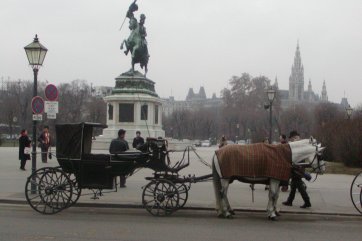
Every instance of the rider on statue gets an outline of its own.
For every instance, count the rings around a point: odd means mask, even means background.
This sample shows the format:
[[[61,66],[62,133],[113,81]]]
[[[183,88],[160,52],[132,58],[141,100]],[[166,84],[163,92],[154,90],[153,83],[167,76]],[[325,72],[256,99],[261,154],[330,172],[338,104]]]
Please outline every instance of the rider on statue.
[[[135,73],[134,72],[134,64],[139,63],[142,69],[145,67],[145,76],[148,70],[147,67],[149,56],[146,38],[147,34],[144,25],[146,17],[143,13],[140,16],[140,22],[138,22],[133,13],[138,10],[138,6],[135,0],[130,6],[127,12],[126,17],[130,19],[129,24],[129,28],[131,31],[131,33],[127,39],[123,41],[120,48],[123,49],[125,43],[126,49],[124,52],[127,56],[129,52],[131,52],[132,58],[132,65],[131,74]]]

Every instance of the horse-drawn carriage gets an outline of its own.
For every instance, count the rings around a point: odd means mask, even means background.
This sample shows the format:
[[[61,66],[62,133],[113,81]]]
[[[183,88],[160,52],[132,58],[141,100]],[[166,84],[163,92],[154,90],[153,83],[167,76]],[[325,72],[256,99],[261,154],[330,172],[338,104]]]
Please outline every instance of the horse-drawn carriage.
[[[145,179],[150,181],[143,189],[142,198],[142,203],[148,212],[157,216],[169,215],[185,205],[188,198],[188,193],[191,183],[208,179],[211,175],[199,177],[180,177],[178,172],[189,165],[189,147],[184,151],[182,160],[171,166],[166,139],[148,138],[141,151],[125,152],[118,154],[93,154],[91,151],[93,128],[105,128],[106,125],[91,123],[79,123],[77,124],[68,124],[56,125],[57,142],[56,147],[56,155],[59,166],[40,168],[27,178],[25,193],[27,201],[34,210],[44,214],[54,214],[75,204],[82,194],[82,190],[90,189],[94,199],[102,195],[105,190],[117,191],[116,177],[121,175],[128,176],[132,175],[137,168],[149,168],[154,170],[154,175]]]
[[[57,142],[56,147],[56,155],[59,166],[40,168],[27,178],[25,189],[26,198],[30,206],[35,210],[44,214],[54,214],[75,204],[82,194],[82,190],[87,189],[91,190],[92,197],[96,199],[108,190],[117,191],[116,176],[131,176],[138,168],[148,168],[154,171],[153,176],[145,178],[150,182],[143,187],[142,198],[142,204],[149,213],[156,216],[167,216],[183,207],[187,201],[191,183],[213,180],[216,202],[216,209],[219,216],[224,217],[230,217],[233,213],[227,197],[228,186],[233,180],[237,180],[248,183],[269,183],[268,218],[275,219],[279,187],[279,180],[288,180],[293,165],[307,165],[317,172],[323,172],[325,168],[321,155],[323,148],[312,139],[307,139],[291,143],[287,145],[272,145],[260,143],[249,145],[229,145],[216,151],[212,164],[212,174],[197,177],[193,176],[181,177],[179,171],[190,165],[190,147],[186,148],[183,153],[182,159],[174,164],[170,160],[166,139],[148,138],[141,151],[115,154],[93,154],[91,151],[93,128],[105,128],[105,125],[93,123],[79,123],[77,124],[68,124],[56,125]],[[210,166],[198,156],[203,163]]]

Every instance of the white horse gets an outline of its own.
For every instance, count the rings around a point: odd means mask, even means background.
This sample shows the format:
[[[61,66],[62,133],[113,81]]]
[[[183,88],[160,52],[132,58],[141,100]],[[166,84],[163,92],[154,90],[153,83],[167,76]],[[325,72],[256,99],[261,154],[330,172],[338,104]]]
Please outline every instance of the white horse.
[[[279,195],[279,186],[281,178],[288,181],[291,170],[292,165],[303,165],[311,167],[316,173],[323,173],[325,170],[325,164],[321,157],[324,148],[312,138],[279,145],[255,144],[246,146],[234,145],[225,146],[217,151],[213,161],[213,181],[216,199],[216,210],[219,217],[231,218],[234,213],[230,206],[227,195],[229,185],[233,180],[237,180],[248,183],[260,183],[269,184],[269,199],[267,207],[267,214],[269,219],[276,220],[277,212],[276,206]],[[264,160],[250,161],[240,160],[241,153],[245,157],[244,152],[248,152],[247,157],[252,157],[255,159],[262,159]],[[258,171],[260,174],[260,163],[267,166],[261,176],[258,176]],[[289,173],[281,175],[282,170],[289,171]],[[276,171],[270,172],[270,164]],[[282,159],[283,165],[275,164]],[[289,166],[289,170],[284,161],[288,160]],[[231,153],[231,155],[222,155],[219,153]],[[254,152],[249,150],[254,148]],[[238,172],[240,168],[244,170]],[[248,173],[242,175],[239,173]]]

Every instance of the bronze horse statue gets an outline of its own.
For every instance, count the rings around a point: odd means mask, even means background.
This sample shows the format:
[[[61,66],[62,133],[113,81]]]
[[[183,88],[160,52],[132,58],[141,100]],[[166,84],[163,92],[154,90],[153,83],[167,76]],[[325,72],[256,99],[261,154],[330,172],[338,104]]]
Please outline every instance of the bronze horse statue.
[[[141,14],[140,18],[140,22],[137,22],[137,20],[134,16],[133,12],[139,10],[137,5],[134,1],[129,8],[128,12],[126,17],[130,19],[129,24],[129,29],[132,31],[128,38],[123,41],[120,48],[123,49],[125,44],[126,48],[127,49],[123,52],[127,55],[129,51],[132,55],[132,72],[134,72],[134,64],[139,63],[142,69],[145,68],[145,76],[148,70],[147,66],[149,58],[149,56],[146,38],[147,34],[144,26],[145,18],[146,18],[144,14]]]

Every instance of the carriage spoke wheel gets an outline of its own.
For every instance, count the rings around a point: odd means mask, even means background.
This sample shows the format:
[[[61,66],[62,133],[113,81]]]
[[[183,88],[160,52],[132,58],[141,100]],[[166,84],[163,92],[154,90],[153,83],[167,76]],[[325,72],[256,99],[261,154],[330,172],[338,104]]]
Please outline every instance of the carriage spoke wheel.
[[[75,174],[69,174],[68,176],[72,184],[72,194],[71,199],[69,203],[69,207],[75,204],[78,200],[81,194],[81,188],[80,188],[76,178]]]
[[[186,203],[188,199],[188,188],[185,184],[181,183],[179,183],[175,184],[175,185],[178,190],[179,196],[179,203],[178,208],[183,208]]]
[[[25,193],[26,199],[30,206],[35,210],[40,213],[45,214],[54,214],[61,211],[68,206],[72,196],[72,184],[69,178],[66,173],[59,169],[55,168],[46,167],[37,170],[37,171],[27,178],[27,181],[25,187]]]
[[[70,207],[76,203],[81,195],[81,188],[80,188],[75,175],[74,173],[69,173],[71,174],[67,174],[72,184],[72,194],[71,199],[67,208]],[[61,168],[62,167],[58,166],[56,168],[61,170]]]
[[[350,192],[351,199],[354,206],[362,215],[362,172],[358,174],[357,174],[354,179],[351,185]]]
[[[179,207],[179,193],[177,188],[172,182],[167,180],[162,179],[160,180],[154,180],[147,184],[144,188],[142,196],[142,201],[143,205],[149,213],[155,216],[166,216],[177,210]]]

